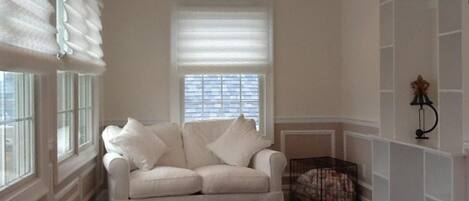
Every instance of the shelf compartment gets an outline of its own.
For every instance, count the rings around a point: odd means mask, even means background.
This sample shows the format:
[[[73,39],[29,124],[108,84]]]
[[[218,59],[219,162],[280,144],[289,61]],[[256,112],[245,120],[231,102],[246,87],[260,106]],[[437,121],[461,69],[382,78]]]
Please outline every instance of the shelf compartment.
[[[425,201],[442,201],[432,196],[428,195],[425,196]]]
[[[394,97],[394,93],[382,92],[381,91],[380,104],[380,117],[381,121],[380,130],[381,136],[388,139],[392,139],[394,138],[395,128],[395,110]]]
[[[439,14],[439,33],[451,32],[452,31],[461,29],[462,19],[462,1],[460,0],[439,0],[438,3],[439,11],[438,16]]]
[[[460,32],[455,34],[447,35],[439,37],[439,79],[440,89],[462,89],[462,36]]]
[[[373,170],[374,174],[381,176],[385,178],[389,178],[389,143],[384,141],[378,140],[373,140]]]
[[[442,201],[452,201],[451,197],[452,189],[451,191],[452,181],[452,159],[438,154],[434,154],[429,152],[425,152],[425,180],[426,194],[432,197],[432,199],[436,199]]]
[[[389,193],[389,181],[378,176],[374,175],[373,178],[373,187],[372,200],[377,201],[389,201],[390,196]]]
[[[385,48],[380,50],[380,86],[382,90],[393,90],[394,88],[394,48],[392,47],[388,47],[390,48]]]
[[[390,3],[394,0],[380,0],[380,6],[382,6],[386,4]]]
[[[463,97],[462,93],[444,92],[446,93],[439,93],[440,122],[439,126],[440,132],[445,136],[440,138],[440,149],[447,152],[452,153],[461,153],[463,149],[463,144],[461,140],[463,139],[463,122]]]
[[[424,200],[424,186],[423,182],[424,178],[423,170],[424,166],[424,153],[422,149],[418,148],[395,143],[390,143],[390,199],[393,200],[405,201],[409,200]]]
[[[380,41],[381,46],[388,46],[393,44],[394,42],[394,6],[392,2],[384,4],[380,7]]]

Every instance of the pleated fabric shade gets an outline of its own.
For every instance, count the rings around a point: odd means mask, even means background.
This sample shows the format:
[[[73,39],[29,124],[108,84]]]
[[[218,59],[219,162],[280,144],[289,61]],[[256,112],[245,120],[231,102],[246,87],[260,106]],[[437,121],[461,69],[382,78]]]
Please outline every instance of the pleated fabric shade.
[[[25,71],[39,73],[56,69],[57,63],[56,56],[58,49],[56,38],[56,29],[50,22],[50,18],[54,10],[48,0],[0,0],[0,70],[7,71]]]
[[[181,70],[189,73],[208,72],[253,72],[257,73],[271,64],[271,18],[270,7],[263,4],[253,5],[237,4],[233,5],[227,4],[210,4],[206,6],[181,5],[177,8],[174,21],[176,29],[176,34],[175,55],[174,61]]]
[[[57,0],[58,2],[57,25],[59,32],[58,42],[61,50],[61,54],[65,55],[62,59],[61,70],[83,73],[95,74],[99,74],[105,71],[105,63],[103,60],[102,39],[101,34],[102,26],[100,18],[101,12],[102,2],[98,0]]]

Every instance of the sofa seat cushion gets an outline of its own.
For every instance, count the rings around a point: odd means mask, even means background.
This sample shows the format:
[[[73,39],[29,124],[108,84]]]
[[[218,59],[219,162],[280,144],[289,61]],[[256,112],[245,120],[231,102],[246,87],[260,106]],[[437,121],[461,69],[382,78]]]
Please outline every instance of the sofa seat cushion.
[[[200,176],[192,170],[174,167],[164,166],[158,166],[149,171],[136,170],[130,173],[130,197],[134,199],[166,196],[187,195],[199,192],[202,187],[202,180]]]
[[[268,176],[264,173],[250,168],[242,167],[238,167],[226,165],[212,165],[195,169],[195,172],[199,174],[202,178],[203,182],[202,187],[202,194],[220,194],[243,193],[263,193],[268,192],[269,188],[269,180]]]

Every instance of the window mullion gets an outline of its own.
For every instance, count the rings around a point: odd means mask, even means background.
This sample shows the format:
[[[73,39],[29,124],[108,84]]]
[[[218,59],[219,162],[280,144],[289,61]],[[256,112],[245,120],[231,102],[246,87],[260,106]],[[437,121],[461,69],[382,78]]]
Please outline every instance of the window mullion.
[[[72,126],[73,130],[72,135],[74,151],[75,155],[79,153],[79,133],[78,135],[79,129],[79,123],[78,125],[79,119],[78,111],[79,103],[79,89],[78,85],[79,81],[79,77],[78,74],[73,74],[73,94],[72,92],[73,96],[72,95],[73,103],[72,101],[73,107],[73,111],[72,115],[73,117]]]
[[[226,115],[224,111],[224,90],[223,83],[224,85],[223,78],[224,80],[224,75],[220,75],[221,83],[221,98],[220,96],[221,102],[221,112],[223,115],[224,118]]]
[[[239,110],[240,114],[243,114],[243,106],[242,93],[243,89],[242,91],[243,87],[242,82],[242,76],[240,73],[239,78],[239,85],[240,89],[239,92],[239,96],[240,112]]]
[[[205,75],[202,75],[202,116],[203,118],[206,114],[205,113]]]
[[[1,128],[3,133],[2,138],[2,153],[3,157],[2,166],[2,176],[3,174],[2,183],[4,185],[6,185],[6,161],[7,156],[6,155],[6,126],[5,124],[1,124],[2,128]],[[5,110],[6,106],[5,101],[6,103],[5,94],[5,82],[2,83],[1,91],[2,97],[1,95],[2,103],[2,109],[3,111],[1,115],[3,121],[4,120],[6,119],[5,114]],[[5,80],[5,72],[1,72],[2,80]]]

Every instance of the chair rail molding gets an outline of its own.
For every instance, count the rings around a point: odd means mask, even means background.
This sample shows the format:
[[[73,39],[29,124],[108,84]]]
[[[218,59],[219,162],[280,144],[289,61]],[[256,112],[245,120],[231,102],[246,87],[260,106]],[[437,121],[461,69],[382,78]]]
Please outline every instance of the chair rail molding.
[[[329,123],[344,123],[357,125],[362,126],[377,128],[379,128],[379,122],[377,121],[365,120],[354,118],[335,116],[276,116],[275,119],[275,123]]]

